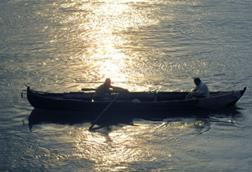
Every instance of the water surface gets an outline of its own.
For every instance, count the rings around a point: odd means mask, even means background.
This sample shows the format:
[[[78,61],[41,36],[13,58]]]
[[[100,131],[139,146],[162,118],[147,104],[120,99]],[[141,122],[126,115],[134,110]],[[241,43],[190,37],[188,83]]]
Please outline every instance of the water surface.
[[[251,134],[252,130],[251,86],[252,22],[252,1],[248,0],[239,1],[229,0],[218,1],[208,0],[120,0],[116,1],[108,0],[93,1],[77,0],[36,1],[28,0],[1,0],[0,5],[0,131],[0,171],[203,171],[249,171],[252,166]],[[33,126],[32,131],[29,130],[27,119],[33,109],[26,100],[19,96],[26,83],[39,90],[55,92],[70,91],[77,91],[85,87],[95,87],[107,77],[111,78],[114,85],[122,86],[132,91],[158,91],[189,90],[193,87],[192,80],[193,76],[199,76],[206,82],[211,90],[229,90],[240,89],[247,85],[248,89],[238,105],[241,109],[237,113],[227,116],[216,113],[205,119],[195,118],[169,118],[159,121],[134,120],[132,125],[120,125],[112,126],[110,130],[102,129],[98,132],[92,133],[88,131],[89,123],[82,123],[73,125],[47,124]]]

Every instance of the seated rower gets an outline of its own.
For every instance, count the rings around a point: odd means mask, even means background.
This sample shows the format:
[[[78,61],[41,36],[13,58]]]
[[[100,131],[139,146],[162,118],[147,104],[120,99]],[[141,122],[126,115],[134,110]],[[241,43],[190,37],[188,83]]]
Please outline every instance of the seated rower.
[[[200,78],[194,78],[194,82],[196,86],[194,90],[186,96],[187,100],[189,98],[204,98],[209,97],[209,91],[207,85],[203,82],[202,82]]]
[[[112,92],[127,93],[128,91],[128,90],[123,88],[117,87],[111,85],[111,81],[110,78],[107,78],[103,84],[102,84],[97,88],[96,89],[95,95],[98,96],[110,96]]]

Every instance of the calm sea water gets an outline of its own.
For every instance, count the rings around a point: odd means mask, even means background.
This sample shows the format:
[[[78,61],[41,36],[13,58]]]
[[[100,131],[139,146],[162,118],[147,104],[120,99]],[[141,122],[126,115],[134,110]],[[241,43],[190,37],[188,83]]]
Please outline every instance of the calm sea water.
[[[252,62],[251,58],[252,50],[252,0],[237,1],[231,0],[115,0],[57,0],[53,1],[15,0],[0,0],[0,145],[0,171],[161,171],[205,171],[210,172],[251,171],[252,165],[252,98],[252,69]],[[107,77],[111,78],[115,85],[122,86],[134,91],[146,90],[189,90],[193,87],[192,80],[193,76],[199,76],[209,85],[210,90],[229,90],[240,89],[247,85],[248,89],[238,105],[241,109],[235,115],[227,116],[220,114],[213,114],[208,119],[186,118],[168,118],[161,121],[134,120],[134,125],[113,125],[111,131],[102,130],[93,134],[88,131],[89,123],[84,123],[72,125],[48,124],[35,125],[31,132],[28,127],[28,117],[33,109],[26,100],[20,97],[20,93],[27,83],[35,89],[54,92],[71,91],[78,91],[84,87],[97,87],[96,83],[90,82],[101,82]]]

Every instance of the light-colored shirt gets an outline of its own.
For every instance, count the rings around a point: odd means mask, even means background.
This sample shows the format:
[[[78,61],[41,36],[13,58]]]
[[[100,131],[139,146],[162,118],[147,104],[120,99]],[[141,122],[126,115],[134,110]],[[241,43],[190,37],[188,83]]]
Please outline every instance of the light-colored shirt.
[[[201,83],[195,88],[193,92],[197,94],[197,96],[208,97],[209,97],[209,90],[206,84],[201,81]]]

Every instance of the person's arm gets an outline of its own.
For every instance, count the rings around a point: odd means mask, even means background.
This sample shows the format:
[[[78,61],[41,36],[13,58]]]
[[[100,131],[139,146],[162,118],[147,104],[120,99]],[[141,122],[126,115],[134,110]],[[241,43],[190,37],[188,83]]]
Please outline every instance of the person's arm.
[[[112,88],[114,92],[130,92],[128,90],[120,87],[112,86],[110,87]]]
[[[194,92],[192,93],[198,92],[199,88],[197,85],[193,90],[192,92]]]

